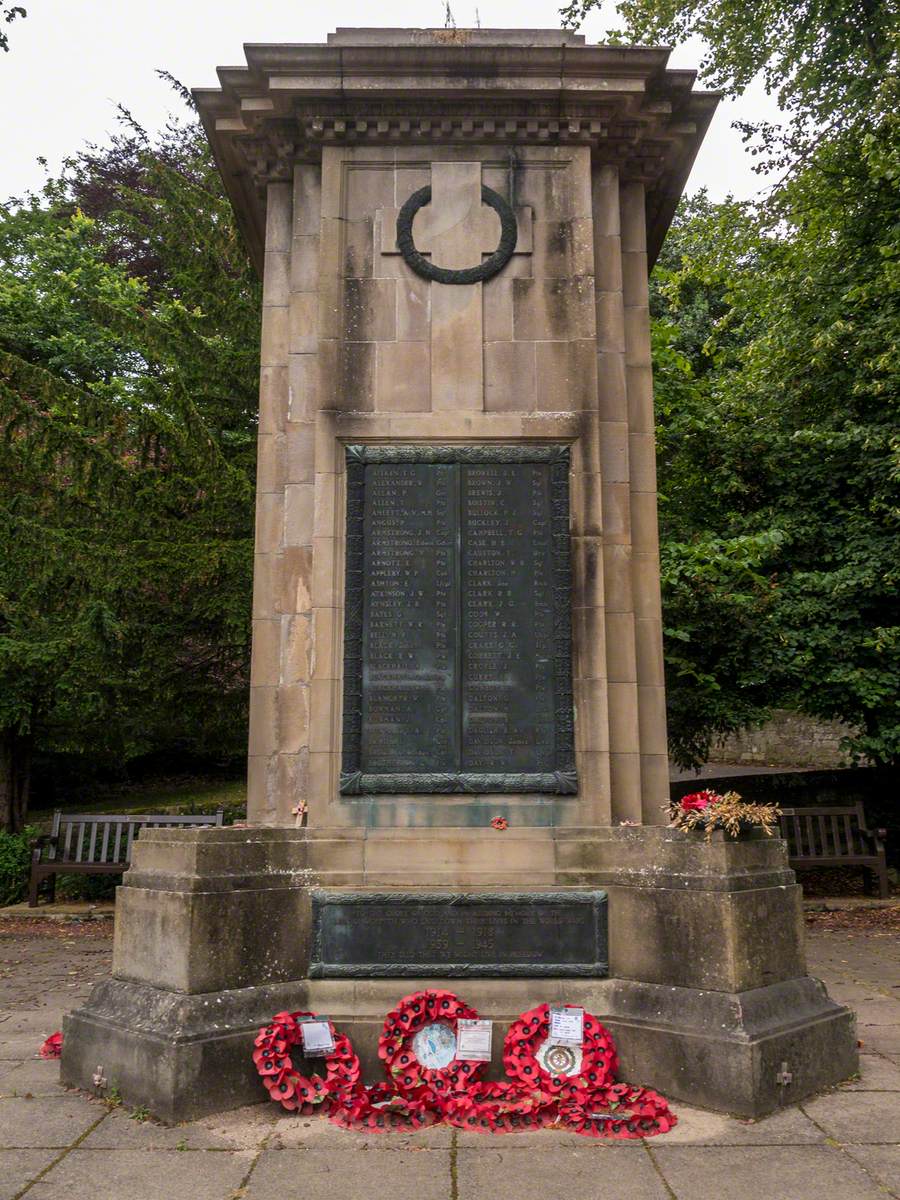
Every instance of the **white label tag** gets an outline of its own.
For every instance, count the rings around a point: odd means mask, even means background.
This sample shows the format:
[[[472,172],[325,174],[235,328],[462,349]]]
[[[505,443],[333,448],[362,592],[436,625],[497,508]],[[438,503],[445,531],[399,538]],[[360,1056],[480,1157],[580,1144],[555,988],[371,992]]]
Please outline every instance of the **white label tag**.
[[[301,1023],[301,1034],[304,1053],[310,1056],[324,1056],[333,1051],[335,1046],[329,1022],[325,1020],[309,1020]]]
[[[485,1019],[459,1019],[457,1023],[457,1047],[456,1058],[463,1061],[472,1061],[487,1062],[491,1061],[492,1045],[492,1021]]]
[[[580,1008],[567,1008],[550,1008],[549,1040],[550,1044],[560,1045],[581,1046],[583,1041],[583,1030],[584,1010]]]

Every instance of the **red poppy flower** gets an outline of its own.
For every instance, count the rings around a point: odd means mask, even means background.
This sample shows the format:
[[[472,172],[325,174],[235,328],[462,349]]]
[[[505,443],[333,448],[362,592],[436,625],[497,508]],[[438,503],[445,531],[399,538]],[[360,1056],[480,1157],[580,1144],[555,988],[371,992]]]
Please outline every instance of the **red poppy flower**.
[[[63,1036],[61,1032],[57,1031],[49,1036],[42,1044],[39,1051],[40,1057],[44,1059],[56,1059],[61,1057]]]
[[[721,798],[718,794],[713,791],[707,789],[681,797],[680,805],[683,812],[696,811],[702,811]]]
[[[505,831],[508,827],[508,821],[505,817],[499,816],[495,816],[490,822],[491,827],[500,831]]]

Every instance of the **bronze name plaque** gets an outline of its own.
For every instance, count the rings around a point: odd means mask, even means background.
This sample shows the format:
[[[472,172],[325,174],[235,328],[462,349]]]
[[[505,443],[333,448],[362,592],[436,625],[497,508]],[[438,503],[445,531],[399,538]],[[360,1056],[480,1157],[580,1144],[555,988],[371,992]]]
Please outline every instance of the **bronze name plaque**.
[[[575,792],[571,674],[567,448],[558,446],[356,447],[347,448],[347,562],[342,793]]]
[[[310,978],[397,977],[605,977],[608,973],[608,905],[606,892],[596,890],[541,893],[361,892],[316,888],[311,892],[313,941],[309,974]]]

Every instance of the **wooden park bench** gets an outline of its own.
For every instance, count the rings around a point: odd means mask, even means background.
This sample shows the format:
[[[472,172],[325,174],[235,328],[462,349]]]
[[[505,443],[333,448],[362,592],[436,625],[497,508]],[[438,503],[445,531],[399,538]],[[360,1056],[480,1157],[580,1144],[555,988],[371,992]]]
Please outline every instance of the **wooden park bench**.
[[[890,895],[884,844],[886,830],[878,829],[873,832],[867,829],[862,802],[852,805],[837,807],[806,807],[781,809],[781,835],[787,843],[790,865],[794,870],[838,866],[860,866],[878,882],[880,898],[885,899]]]
[[[55,875],[60,874],[117,874],[127,870],[130,863],[133,841],[141,827],[222,826],[224,811],[220,808],[214,815],[132,814],[126,815],[65,813],[60,810],[55,810],[51,833],[39,837],[32,843],[28,903],[31,908],[37,906],[39,889],[43,880],[49,879],[49,898],[51,903],[55,896]]]

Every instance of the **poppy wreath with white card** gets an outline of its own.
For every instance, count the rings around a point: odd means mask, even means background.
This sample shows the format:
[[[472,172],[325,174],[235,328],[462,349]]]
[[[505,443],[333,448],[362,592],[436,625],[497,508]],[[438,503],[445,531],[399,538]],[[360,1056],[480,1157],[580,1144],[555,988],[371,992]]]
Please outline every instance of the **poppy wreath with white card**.
[[[422,1088],[433,1094],[438,1108],[445,1097],[465,1090],[485,1065],[480,1062],[459,1060],[456,1056],[457,1042],[457,1022],[460,1018],[473,1019],[479,1014],[449,991],[428,989],[408,995],[388,1014],[379,1040],[378,1053],[399,1092],[410,1096]]]
[[[613,1082],[618,1065],[615,1047],[611,1036],[595,1015],[583,1013],[582,1041],[580,1046],[555,1044],[550,1037],[550,1006],[544,1004],[520,1015],[509,1029],[504,1044],[504,1063],[508,1076],[551,1096],[565,1097],[578,1092],[591,1093]]]
[[[334,1048],[323,1055],[324,1077],[316,1073],[305,1075],[296,1068],[291,1057],[292,1047],[303,1046],[302,1026],[306,1022],[322,1019],[309,1012],[278,1012],[267,1026],[261,1028],[254,1042],[253,1062],[271,1098],[287,1110],[307,1115],[323,1104],[331,1105],[356,1088],[360,1078],[360,1064],[348,1037],[336,1032],[333,1025],[328,1021]]]

